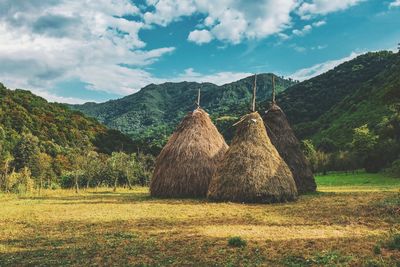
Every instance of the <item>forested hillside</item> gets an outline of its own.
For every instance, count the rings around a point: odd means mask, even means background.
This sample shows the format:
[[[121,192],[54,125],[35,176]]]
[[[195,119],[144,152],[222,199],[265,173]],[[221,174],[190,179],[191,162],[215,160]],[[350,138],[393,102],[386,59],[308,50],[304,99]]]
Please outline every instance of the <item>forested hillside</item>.
[[[291,87],[278,96],[278,101],[292,123],[298,136],[302,139],[312,139],[306,142],[317,150],[310,159],[318,164],[318,171],[335,170],[350,170],[364,167],[368,171],[374,172],[390,167],[392,171],[400,175],[400,54],[387,51],[368,53],[343,64],[324,74]]]
[[[385,149],[390,151],[386,153],[384,162],[380,162],[372,169],[380,169],[387,166],[398,156],[400,148],[397,141],[399,137],[398,128],[400,80],[400,55],[386,50],[362,55],[312,79],[299,83],[277,77],[278,102],[285,112],[299,138],[312,144],[316,152],[327,153],[319,156],[325,163],[317,169],[339,169],[331,162],[346,161],[340,169],[352,169],[371,164],[364,163],[369,154],[381,155]],[[121,99],[99,104],[89,103],[72,107],[100,120],[110,127],[120,130],[130,135],[138,147],[155,155],[159,152],[169,135],[185,113],[193,109],[198,87],[202,89],[202,105],[210,114],[219,129],[229,142],[234,131],[232,125],[240,116],[248,111],[254,76],[230,84],[219,86],[208,83],[167,83],[159,85],[149,85],[137,93]],[[264,112],[270,99],[271,89],[271,74],[258,75],[257,108],[260,112]],[[360,145],[361,155],[356,154],[357,138],[365,138],[371,143]],[[370,147],[362,151],[362,147]]]
[[[116,169],[123,171],[127,164],[132,163],[130,158],[122,158],[127,156],[124,152],[134,152],[136,148],[130,138],[116,130],[111,130],[94,119],[87,117],[78,111],[72,111],[65,105],[53,103],[49,103],[44,99],[24,90],[9,90],[0,83],[0,190],[10,191],[17,190],[19,185],[23,185],[25,189],[34,185],[39,186],[48,186],[72,185],[74,178],[77,185],[83,183],[84,179],[86,184],[90,185],[89,177],[94,182],[95,175],[100,173],[100,168],[107,169],[106,164],[112,165]],[[108,175],[111,171],[102,173],[101,181],[105,181],[113,175]],[[120,158],[126,165],[113,164],[116,158]]]
[[[369,53],[362,55],[331,70],[324,74],[298,84],[278,95],[278,102],[285,112],[296,129],[297,134],[302,138],[312,138],[318,143],[324,138],[330,138],[341,147],[351,140],[353,129],[366,124],[374,128],[386,117],[392,113],[391,104],[399,103],[400,85],[400,55],[386,51],[374,53]]]
[[[228,139],[232,133],[230,127],[236,119],[249,109],[250,102],[254,80],[254,76],[221,86],[209,83],[182,82],[178,83],[166,83],[158,85],[152,84],[145,87],[138,92],[118,100],[114,100],[99,104],[89,103],[82,105],[75,105],[71,107],[88,115],[94,117],[111,128],[117,129],[131,136],[137,146],[157,155],[170,134],[186,113],[194,109],[199,87],[201,91],[201,105],[211,116]],[[257,76],[257,98],[262,100],[270,97],[272,86],[272,74],[262,74]],[[276,77],[276,86],[278,93],[295,84],[294,81]]]

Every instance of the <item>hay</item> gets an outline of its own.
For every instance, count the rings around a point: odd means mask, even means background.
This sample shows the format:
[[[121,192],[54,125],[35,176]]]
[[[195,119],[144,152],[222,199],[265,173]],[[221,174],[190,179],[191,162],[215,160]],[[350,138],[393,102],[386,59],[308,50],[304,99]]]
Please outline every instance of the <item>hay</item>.
[[[269,110],[265,114],[263,118],[268,135],[272,143],[276,148],[281,156],[288,165],[293,175],[299,193],[316,192],[316,185],[310,164],[304,155],[300,147],[300,144],[288,122],[286,116],[279,106],[272,104]]]
[[[150,190],[151,196],[162,197],[205,197],[206,195],[210,180],[216,169],[217,164],[222,158],[228,147],[223,138],[214,125],[206,112],[199,107],[194,111],[189,113],[183,120],[162,150],[156,161],[155,168],[150,185]]]
[[[256,112],[245,115],[237,125],[237,131],[231,145],[211,181],[208,194],[208,199],[219,201],[227,201],[253,203],[267,203],[291,201],[297,199],[297,190],[290,170],[268,138],[261,116]]]

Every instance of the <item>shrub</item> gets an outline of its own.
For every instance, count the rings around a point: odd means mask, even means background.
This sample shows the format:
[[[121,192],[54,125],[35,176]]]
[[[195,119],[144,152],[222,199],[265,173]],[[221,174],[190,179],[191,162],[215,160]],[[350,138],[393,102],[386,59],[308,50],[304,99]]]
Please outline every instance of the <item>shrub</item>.
[[[393,175],[398,178],[400,178],[400,159],[396,160],[392,163],[390,168],[387,169],[387,172]]]
[[[391,235],[389,239],[386,244],[386,246],[388,249],[395,250],[400,250],[400,233],[396,233],[392,235]]]
[[[31,174],[30,170],[26,167],[25,167],[19,172],[14,172],[10,174],[7,178],[7,182],[6,180],[8,190],[11,192],[20,194],[24,194],[33,190],[34,186],[34,182],[32,178],[31,179]]]
[[[373,249],[374,254],[378,255],[381,254],[381,246],[378,244],[376,244]]]
[[[234,247],[245,247],[247,244],[247,242],[243,239],[241,237],[235,236],[237,237],[233,237],[229,238],[228,243],[229,246]]]
[[[368,267],[378,267],[387,266],[384,262],[373,259],[369,259],[371,260],[367,260],[364,264],[363,266]]]

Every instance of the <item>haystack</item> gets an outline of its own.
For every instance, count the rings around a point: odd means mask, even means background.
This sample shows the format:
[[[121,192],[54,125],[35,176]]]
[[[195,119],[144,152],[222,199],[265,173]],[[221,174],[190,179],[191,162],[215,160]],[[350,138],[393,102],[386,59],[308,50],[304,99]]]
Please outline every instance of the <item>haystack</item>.
[[[183,120],[162,150],[156,161],[155,169],[153,175],[150,185],[150,190],[151,196],[162,197],[205,197],[211,178],[215,172],[217,164],[222,158],[228,147],[223,138],[205,111],[199,107],[188,114]]]
[[[227,201],[251,203],[270,203],[291,201],[297,199],[297,190],[291,173],[288,167],[268,138],[261,116],[256,111],[244,116],[237,125],[237,131],[232,143],[219,167],[210,184],[208,195],[209,199],[219,201]]]
[[[251,113],[244,116],[237,124],[237,129],[231,145],[224,157],[210,183],[208,194],[208,199],[219,201],[266,203],[283,202],[295,200],[297,196],[296,186],[289,168],[286,164],[270,141],[266,132],[261,116],[255,111],[256,99],[257,75],[255,75]]]
[[[270,140],[289,167],[292,173],[299,193],[316,192],[316,185],[310,164],[304,155],[300,147],[300,143],[296,137],[287,119],[285,114],[280,107],[276,104],[275,97],[275,91],[273,88],[273,95],[272,104],[263,117],[264,123]]]

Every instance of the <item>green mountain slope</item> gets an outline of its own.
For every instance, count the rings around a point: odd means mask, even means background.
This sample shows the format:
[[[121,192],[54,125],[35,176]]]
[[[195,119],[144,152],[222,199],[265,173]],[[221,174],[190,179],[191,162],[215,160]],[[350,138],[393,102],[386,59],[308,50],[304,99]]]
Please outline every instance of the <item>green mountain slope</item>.
[[[101,104],[89,103],[82,105],[74,105],[73,108],[79,110],[88,115],[96,118],[111,128],[117,129],[129,134],[135,138],[135,134],[141,134],[150,127],[158,127],[162,125],[174,127],[188,111],[192,110],[197,96],[198,89],[201,88],[201,106],[207,110],[214,117],[218,117],[222,115],[228,115],[233,116],[241,114],[249,105],[254,76],[240,80],[236,82],[220,86],[209,83],[203,83],[201,84],[192,82],[168,83],[157,85],[152,84],[145,87],[137,93],[128,96],[121,99],[109,101]],[[271,74],[258,75],[258,88],[257,95],[259,99],[264,99],[271,94]],[[282,91],[295,83],[278,77],[276,81],[278,91]]]
[[[400,85],[400,55],[386,51],[373,53],[368,53],[343,64],[324,74],[291,87],[278,96],[278,101],[290,120],[300,138],[312,138],[317,144],[324,138],[328,138],[334,141],[341,148],[352,140],[353,129],[366,124],[372,129],[376,128],[378,124],[393,112],[389,107],[395,103],[399,103]]]
[[[394,103],[399,103],[400,55],[392,52],[384,51],[362,55],[312,79],[299,83],[279,78],[277,79],[278,103],[283,108],[300,139],[311,139],[318,145],[324,137],[331,139],[339,148],[347,145],[351,141],[354,128],[367,124],[372,129],[393,112],[390,107]],[[243,114],[248,110],[254,76],[221,86],[208,83],[167,83],[159,85],[149,85],[137,93],[124,98],[99,104],[89,103],[72,107],[98,119],[108,126],[129,134],[140,147],[151,147],[152,152],[156,154],[184,114],[193,109],[198,87],[202,89],[202,105],[211,115],[217,126],[229,142],[233,132],[232,124]],[[266,109],[271,93],[271,74],[263,74],[258,76],[258,87],[257,98],[260,102],[257,107],[262,113]]]
[[[1,146],[3,150],[11,150],[20,140],[22,134],[31,134],[37,138],[42,152],[54,155],[68,149],[72,149],[76,147],[91,147],[100,152],[105,153],[110,153],[122,149],[133,149],[133,144],[130,138],[115,130],[111,130],[96,121],[95,119],[89,118],[77,111],[72,111],[65,105],[53,103],[49,103],[44,99],[24,90],[9,90],[0,83],[0,129],[5,141]]]

